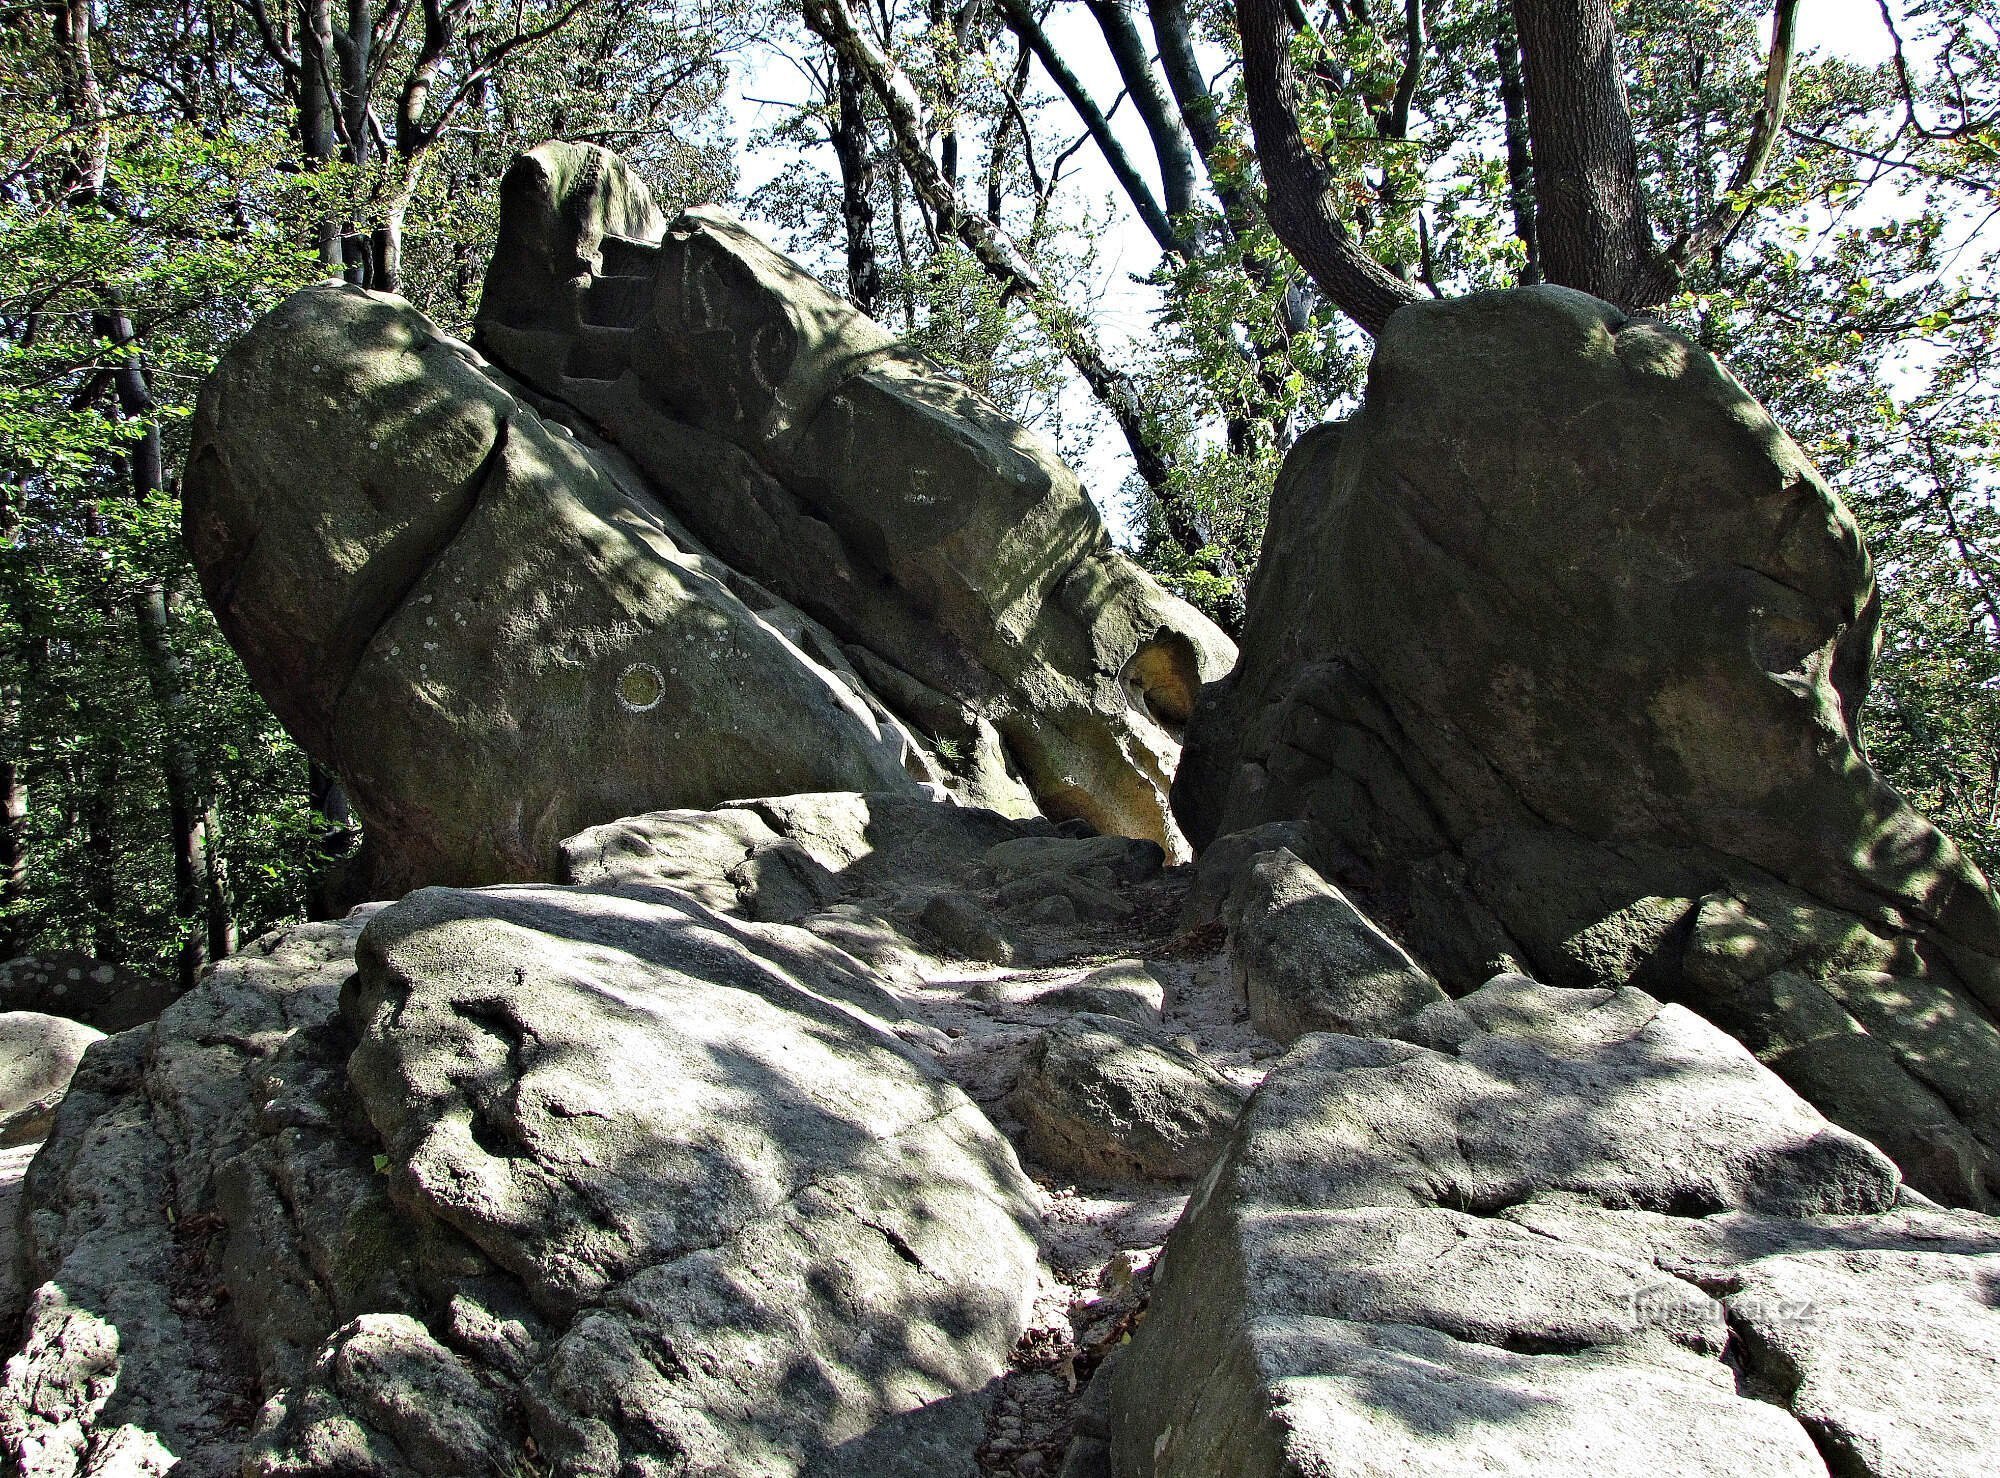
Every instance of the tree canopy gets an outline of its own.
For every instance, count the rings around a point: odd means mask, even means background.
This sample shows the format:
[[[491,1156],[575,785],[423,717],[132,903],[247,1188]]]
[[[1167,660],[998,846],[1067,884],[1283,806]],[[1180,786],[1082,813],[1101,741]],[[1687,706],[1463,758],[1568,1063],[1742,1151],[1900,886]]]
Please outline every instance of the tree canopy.
[[[1851,10],[1852,44],[1828,49],[1795,0],[1234,0],[509,0],[49,0],[0,5],[0,950],[68,947],[188,974],[247,932],[315,908],[315,885],[354,842],[337,784],[312,770],[251,689],[203,604],[178,539],[177,477],[195,388],[230,339],[287,291],[327,274],[402,294],[453,331],[471,324],[507,159],[547,136],[600,142],[631,157],[668,205],[729,202],[926,354],[1111,478],[1095,488],[1154,571],[1228,625],[1239,620],[1275,470],[1300,431],[1352,407],[1372,334],[1402,302],[1546,280],[1664,318],[1728,361],[1837,486],[1863,524],[1881,577],[1885,641],[1863,724],[1874,763],[1990,868],[2000,857],[2000,422],[1992,357],[2000,320],[2000,8],[1893,0]]]

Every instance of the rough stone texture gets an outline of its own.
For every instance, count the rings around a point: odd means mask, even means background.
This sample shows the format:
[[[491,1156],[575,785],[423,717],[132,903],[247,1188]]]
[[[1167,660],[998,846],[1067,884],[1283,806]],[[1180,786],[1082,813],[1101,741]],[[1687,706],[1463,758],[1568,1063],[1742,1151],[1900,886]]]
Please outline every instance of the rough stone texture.
[[[664,804],[711,804],[734,794],[829,788],[916,788],[927,770],[906,733],[881,719],[836,671],[805,653],[797,625],[753,610],[620,462],[536,411],[509,382],[399,299],[325,283],[288,298],[227,353],[200,396],[184,496],[187,541],[222,626],[285,725],[344,781],[366,824],[377,890],[394,894],[419,881],[481,882],[551,876],[557,841],[585,826]]]
[[[156,1018],[175,997],[173,984],[125,966],[69,951],[19,956],[0,965],[0,1012],[26,1011],[66,1017],[107,1033],[120,1032]]]
[[[1261,855],[1283,848],[1318,868],[1316,829],[1304,821],[1275,821],[1213,839],[1203,848],[1195,864],[1195,877],[1184,908],[1183,923],[1191,929],[1220,923],[1225,906],[1243,872]]]
[[[501,236],[482,301],[477,340],[487,354],[542,392],[580,410],[635,462],[667,505],[727,563],[825,625],[873,692],[918,731],[935,737],[947,776],[971,801],[1018,814],[1032,804],[1058,819],[1083,817],[1103,832],[1150,838],[1179,854],[1182,844],[1164,798],[1197,689],[1234,660],[1228,639],[1115,550],[1076,478],[1041,438],[929,365],[724,213],[703,207],[667,223],[637,201],[643,190],[617,156],[579,145],[547,144],[517,159],[503,184]]]
[[[1205,690],[1174,792],[1177,812],[1195,843],[1272,821],[1305,820],[1376,870],[1384,907],[1455,991],[1499,968],[1526,968],[1558,985],[1639,984],[1721,1021],[1837,1121],[1875,1137],[1927,1194],[1976,1206],[2000,1184],[2000,908],[1977,869],[1870,771],[1853,738],[1875,639],[1873,574],[1852,520],[1796,448],[1720,365],[1672,332],[1565,289],[1543,287],[1415,305],[1397,314],[1379,341],[1360,413],[1301,439],[1278,482],[1236,673]]]
[[[0,1387],[0,1451],[22,1473],[194,1472],[419,1474],[528,1470],[589,1474],[664,1467],[693,1474],[969,1474],[991,1381],[1021,1328],[1034,1282],[1036,1208],[1010,1146],[906,1039],[933,1040],[867,968],[815,932],[710,909],[689,891],[626,875],[612,888],[429,889],[337,925],[309,925],[265,938],[216,969],[154,1025],[104,1042],[87,1056],[28,1187],[27,1329]],[[777,817],[775,841],[835,862],[898,804],[887,797],[815,797],[756,802],[715,822],[718,834]],[[981,846],[1046,828],[930,802],[944,833],[987,827]]]
[[[1192,1054],[1169,1045],[1155,1033],[1116,1017],[1085,1012],[1049,1030],[1031,1055],[1009,1102],[1025,1127],[1029,1152],[1048,1165],[1086,1177],[1111,1178],[1193,1179],[1211,1165],[1244,1100],[1234,1084]]]
[[[65,1017],[22,1011],[0,1012],[0,1148],[40,1141],[46,1136],[56,1109],[86,1048],[104,1034]]]
[[[1165,993],[1160,979],[1140,960],[1119,960],[1092,970],[1076,981],[1036,995],[1036,1003],[1048,1009],[1117,1017],[1142,1025],[1156,1025],[1161,1019]]]
[[[1334,1031],[1366,1035],[1390,1032],[1397,1022],[1447,998],[1439,985],[1369,918],[1288,849],[1259,855],[1243,870],[1223,909],[1235,972],[1255,1026],[1267,1035],[1287,1045],[1307,1032]]]
[[[1149,1317],[1108,1375],[1103,1422],[1112,1471],[1120,1475],[1496,1473],[1735,1474],[1840,1472],[1974,1474],[1991,1451],[1991,1394],[1974,1392],[2000,1350],[2000,1311],[1986,1298],[2000,1225],[1984,1217],[1900,1207],[1896,1172],[1880,1153],[1819,1117],[1737,1044],[1689,1013],[1634,991],[1567,991],[1504,977],[1450,1007],[1469,1029],[1452,1054],[1388,1040],[1309,1035],[1264,1082],[1166,1247]],[[1938,1420],[1936,1389],[1914,1374],[1929,1367],[1966,1399],[1963,1420]],[[1735,1336],[1755,1387],[1741,1391],[1722,1354]]]
[[[23,1213],[22,1183],[30,1161],[39,1146],[38,1142],[0,1150],[0,1343],[9,1342],[18,1328],[26,1293],[22,1280],[23,1249],[21,1243],[21,1224]]]

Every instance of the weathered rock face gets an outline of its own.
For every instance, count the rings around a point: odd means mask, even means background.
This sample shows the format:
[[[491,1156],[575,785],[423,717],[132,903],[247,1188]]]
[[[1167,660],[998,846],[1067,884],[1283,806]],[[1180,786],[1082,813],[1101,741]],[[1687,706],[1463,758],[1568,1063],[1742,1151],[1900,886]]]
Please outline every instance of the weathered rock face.
[[[1561,985],[1640,983],[1723,1023],[1837,1121],[1875,1138],[1930,1195],[1980,1205],[2000,1186],[2000,909],[1977,869],[1870,771],[1854,739],[1877,619],[1871,570],[1852,521],[1795,447],[1719,364],[1671,332],[1564,289],[1536,288],[1409,307],[1380,339],[1362,411],[1301,441],[1281,478],[1250,603],[1241,667],[1203,695],[1175,792],[1176,810],[1196,843],[1272,821],[1301,821],[1352,854],[1422,960],[1458,990],[1516,966]]]
[[[1242,1096],[1230,1081],[1193,1054],[1169,1045],[1156,1033],[1119,1018],[1084,1011],[1050,1031],[1032,1051],[1012,1096],[1012,1107],[1025,1126],[1029,1144],[1040,1161],[1089,1179],[1193,1179],[1208,1168],[1242,1105]]]
[[[0,1382],[0,1450],[22,1473],[189,1472],[430,1474],[531,1468],[569,1473],[872,1474],[968,1472],[993,1378],[1023,1325],[1034,1280],[1036,1210],[1012,1150],[968,1100],[902,1040],[924,1032],[854,958],[810,932],[709,909],[692,894],[628,876],[613,886],[423,890],[370,916],[278,934],[217,969],[153,1025],[108,1040],[87,1058],[30,1181],[26,1340]],[[841,822],[807,806],[824,838]]]
[[[616,155],[558,142],[521,157],[504,181],[501,237],[486,284],[478,330],[481,348],[511,372],[581,412],[635,461],[664,503],[728,563],[823,623],[876,694],[920,732],[948,742],[945,767],[971,800],[1018,813],[1027,797],[1054,818],[1083,817],[1103,832],[1150,838],[1177,852],[1179,836],[1164,800],[1195,691],[1234,658],[1228,639],[1115,550],[1077,480],[1042,439],[896,345],[892,337],[723,213],[702,208],[667,224]]]
[[[67,1018],[28,1012],[0,1012],[0,1148],[43,1140],[73,1073],[86,1048],[104,1034]]]
[[[1894,1167],[1867,1143],[1825,1122],[1719,1030],[1639,992],[1563,990],[1502,978],[1451,1007],[1469,1029],[1452,1053],[1381,1039],[1308,1036],[1263,1084],[1165,1250],[1150,1315],[1105,1378],[1110,1470],[1121,1476],[1581,1472],[1607,1474],[1975,1474],[1989,1417],[1941,1421],[1928,1373],[1991,1372],[2000,1358],[2000,1314],[1978,1296],[2000,1266],[2000,1236],[1992,1219],[1901,1205]],[[1893,1303],[1896,1289],[1922,1290],[1924,1316]]]
[[[911,741],[793,639],[805,634],[750,608],[620,463],[539,414],[497,374],[399,300],[342,285],[306,288],[265,318],[226,355],[202,394],[185,490],[187,539],[222,625],[281,718],[308,749],[343,777],[368,829],[379,895],[425,881],[478,882],[552,876],[557,841],[588,824],[654,806],[792,789],[913,787],[924,772]]]

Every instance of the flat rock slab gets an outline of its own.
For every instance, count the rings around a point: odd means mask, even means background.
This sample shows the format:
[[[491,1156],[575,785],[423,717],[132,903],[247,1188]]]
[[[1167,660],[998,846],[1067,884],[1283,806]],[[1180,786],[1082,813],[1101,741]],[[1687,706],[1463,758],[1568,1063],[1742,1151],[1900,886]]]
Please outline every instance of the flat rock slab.
[[[1482,1473],[1777,1474],[1974,1474],[2000,1442],[2000,1406],[1991,1395],[2000,1319],[1993,1295],[2000,1222],[1901,1205],[1896,1173],[1879,1151],[1824,1121],[1720,1030],[1638,993],[1559,990],[1504,976],[1453,1006],[1452,1050],[1329,1035],[1306,1036],[1258,1090],[1164,1251],[1150,1315],[1108,1373],[1104,1425],[1112,1471],[1121,1475]],[[1722,1356],[1740,1350],[1744,1385]]]

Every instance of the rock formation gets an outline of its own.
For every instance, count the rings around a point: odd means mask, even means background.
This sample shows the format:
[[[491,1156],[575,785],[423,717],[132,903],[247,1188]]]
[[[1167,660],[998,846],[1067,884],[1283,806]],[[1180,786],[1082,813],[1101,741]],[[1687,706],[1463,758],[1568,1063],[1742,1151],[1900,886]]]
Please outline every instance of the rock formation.
[[[1302,441],[1282,479],[1238,671],[1223,640],[1112,550],[1075,481],[1035,438],[923,364],[722,215],[666,216],[613,156],[550,144],[513,168],[475,354],[396,300],[330,284],[294,296],[231,351],[203,396],[187,484],[188,538],[225,628],[286,723],[353,788],[389,899],[260,938],[168,1006],[105,976],[17,974],[36,1011],[107,1016],[0,1015],[5,1135],[49,1134],[31,1162],[0,1152],[0,1472],[35,1478],[129,1475],[683,1474],[683,1478],[1131,1478],[1426,1473],[1984,1478],[2000,1445],[2000,1220],[1976,1210],[1995,1184],[1994,906],[1979,874],[1871,775],[1853,740],[1873,621],[1868,565],[1841,509],[1733,380],[1674,336],[1553,289],[1405,309],[1391,322],[1358,420]],[[1192,711],[1173,802],[1204,854],[1189,868],[1161,799]]]
[[[1719,1030],[1635,990],[1562,990],[1503,976],[1450,1007],[1466,1030],[1446,1052],[1389,1040],[1311,1035],[1267,1078],[1162,1254],[1150,1315],[1105,1378],[1097,1436],[1119,1478],[1176,1475],[1575,1473],[1972,1473],[1993,1437],[1986,1382],[1996,1367],[1990,1281],[2000,1269],[2000,1222],[1898,1203],[1897,1172],[1876,1149],[1825,1122]]]
[[[1015,813],[1023,783],[1044,813],[1181,849],[1164,797],[1196,691],[1235,659],[1227,638],[1113,548],[1087,495],[1044,440],[897,344],[893,337],[720,211],[698,208],[668,223],[615,154],[554,142],[519,158],[502,183],[502,231],[482,297],[477,340],[488,355],[524,381],[580,411],[642,469],[664,502],[722,558],[824,624],[874,692],[922,734],[951,742],[960,787],[972,800]]]
[[[1398,313],[1379,342],[1360,413],[1302,439],[1283,469],[1249,605],[1242,665],[1202,698],[1174,801],[1195,843],[1274,821],[1306,821],[1445,982],[1462,992],[1504,967],[1569,987],[1639,984],[1723,1024],[1835,1120],[1886,1147],[1919,1188],[1949,1201],[1984,1205],[2000,1184],[2000,909],[1980,872],[1867,767],[1854,728],[1874,651],[1876,602],[1871,569],[1852,520],[1795,446],[1721,366],[1682,337],[1553,286],[1418,305]]]
[[[374,891],[552,877],[555,843],[585,826],[636,812],[763,793],[939,784],[1009,814],[1051,813],[1183,850],[1165,799],[1195,691],[1234,660],[1228,639],[1115,550],[1079,483],[1041,439],[921,361],[719,211],[695,211],[669,224],[615,154],[553,143],[521,158],[503,184],[502,232],[483,298],[480,337],[496,368],[396,299],[334,284],[305,289],[272,313],[227,354],[202,395],[184,493],[188,543],[224,629],[291,732],[345,783],[366,824]]]

